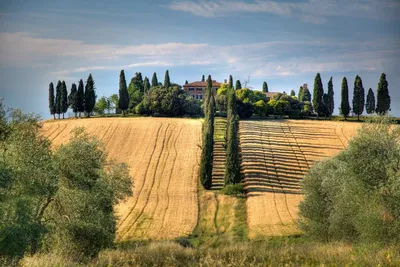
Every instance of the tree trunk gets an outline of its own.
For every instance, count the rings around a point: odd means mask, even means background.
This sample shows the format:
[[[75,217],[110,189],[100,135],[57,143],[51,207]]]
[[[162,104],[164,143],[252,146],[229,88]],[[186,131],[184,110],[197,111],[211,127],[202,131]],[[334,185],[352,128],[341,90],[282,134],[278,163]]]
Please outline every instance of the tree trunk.
[[[64,120],[64,113],[62,113],[62,116]]]
[[[56,119],[55,114],[56,113],[53,114],[54,120]]]
[[[58,119],[60,119],[60,114],[58,114]]]

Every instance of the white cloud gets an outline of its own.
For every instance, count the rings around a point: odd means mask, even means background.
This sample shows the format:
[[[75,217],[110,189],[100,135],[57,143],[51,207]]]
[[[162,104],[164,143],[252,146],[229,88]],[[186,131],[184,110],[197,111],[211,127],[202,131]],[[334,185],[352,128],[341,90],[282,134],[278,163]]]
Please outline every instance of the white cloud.
[[[398,1],[394,0],[382,0],[378,1],[372,0],[354,0],[350,1],[344,0],[308,0],[301,2],[283,2],[268,0],[243,1],[237,0],[232,1],[224,0],[177,0],[165,6],[172,10],[190,13],[196,16],[209,17],[217,17],[229,15],[235,13],[267,13],[289,17],[295,17],[305,22],[317,24],[325,23],[327,16],[336,16],[340,15],[370,17],[380,17],[384,19],[388,17],[384,11],[390,10],[391,12],[395,8],[399,9],[400,5]]]
[[[82,41],[40,38],[28,33],[0,33],[0,65],[7,66],[20,66],[44,69],[52,75],[67,77],[75,73],[86,73],[98,70],[115,70],[154,67],[202,66],[225,73],[248,75],[255,77],[282,76],[295,76],[300,74],[327,71],[331,72],[384,70],[393,59],[400,57],[400,42],[391,40],[376,40],[367,42],[322,40],[318,41],[299,40],[294,42],[286,41],[277,41],[237,45],[186,44],[182,43],[148,44],[133,46],[87,44]]]

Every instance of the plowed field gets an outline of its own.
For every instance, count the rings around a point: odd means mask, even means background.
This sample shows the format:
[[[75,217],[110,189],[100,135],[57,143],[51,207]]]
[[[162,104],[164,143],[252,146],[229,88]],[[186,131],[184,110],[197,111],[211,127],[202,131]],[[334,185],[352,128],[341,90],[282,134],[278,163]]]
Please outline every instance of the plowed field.
[[[127,163],[130,168],[130,173],[134,180],[134,195],[116,208],[119,219],[117,223],[117,232],[119,240],[136,239],[167,239],[190,234],[196,225],[198,214],[198,198],[197,194],[198,178],[198,163],[200,154],[201,134],[201,121],[192,119],[142,118],[95,118],[87,119],[45,122],[43,127],[44,133],[56,146],[66,142],[69,138],[71,129],[84,126],[88,132],[97,136],[105,145],[110,158]]]
[[[242,152],[242,170],[244,174],[246,187],[248,191],[246,204],[247,208],[247,222],[250,239],[262,236],[274,236],[295,234],[299,232],[295,225],[298,215],[298,204],[302,200],[301,183],[302,178],[310,167],[315,162],[324,158],[333,156],[346,147],[350,138],[355,135],[359,124],[327,121],[266,120],[260,121],[251,120],[240,122],[240,140]]]

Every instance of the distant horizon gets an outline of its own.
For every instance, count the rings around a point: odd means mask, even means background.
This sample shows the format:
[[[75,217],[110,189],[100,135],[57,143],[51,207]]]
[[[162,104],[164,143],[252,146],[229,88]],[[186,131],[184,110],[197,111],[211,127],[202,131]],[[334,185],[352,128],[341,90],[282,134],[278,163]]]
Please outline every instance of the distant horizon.
[[[50,118],[48,107],[48,83],[65,80],[69,91],[72,85],[92,73],[96,84],[98,97],[111,95],[118,92],[118,79],[120,70],[124,68],[128,84],[136,71],[151,79],[153,72],[157,73],[159,81],[163,81],[166,69],[170,72],[171,81],[183,85],[185,81],[201,81],[201,76],[211,74],[214,80],[222,81],[232,75],[234,80],[242,81],[250,77],[249,87],[258,91],[266,80],[270,91],[291,93],[292,88],[297,94],[300,86],[307,83],[312,94],[315,74],[319,71],[326,92],[328,80],[332,75],[335,94],[335,114],[339,114],[341,80],[347,76],[351,103],[355,75],[360,75],[366,92],[371,88],[376,92],[381,73],[386,73],[391,99],[392,116],[400,116],[400,91],[397,87],[400,83],[400,34],[400,2],[391,0],[355,0],[350,2],[342,0],[303,1],[253,0],[192,0],[155,1],[83,2],[76,0],[57,2],[46,0],[22,3],[17,1],[5,0],[0,3],[0,87],[0,97],[7,106],[39,114],[44,118]]]

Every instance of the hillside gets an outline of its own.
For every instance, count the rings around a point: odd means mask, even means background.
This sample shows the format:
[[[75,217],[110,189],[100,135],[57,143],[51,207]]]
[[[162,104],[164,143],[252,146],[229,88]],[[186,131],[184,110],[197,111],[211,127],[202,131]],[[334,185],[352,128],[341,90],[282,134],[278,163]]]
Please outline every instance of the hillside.
[[[192,232],[197,223],[198,211],[197,181],[198,165],[200,150],[198,146],[201,142],[201,121],[192,119],[140,118],[94,118],[88,119],[51,121],[44,123],[43,129],[46,136],[57,146],[67,141],[71,130],[76,127],[85,127],[89,133],[96,135],[105,145],[110,158],[128,163],[130,169],[130,173],[134,180],[134,192],[132,197],[117,207],[117,214],[119,218],[117,225],[118,240],[137,239],[167,239],[187,235]]]
[[[198,225],[197,232],[218,233],[227,231],[236,225],[237,219],[229,218],[229,214],[236,218],[237,204],[239,200],[211,192],[203,191],[198,197],[198,163],[200,156],[201,132],[201,121],[189,119],[149,118],[94,118],[89,119],[50,121],[43,124],[44,134],[57,146],[67,141],[71,130],[76,127],[84,127],[103,141],[110,158],[128,163],[130,169],[130,173],[134,179],[134,196],[116,208],[119,219],[117,223],[119,240],[142,239],[169,239],[189,235]],[[242,153],[242,171],[245,176],[245,182],[247,190],[246,207],[248,237],[253,240],[259,237],[289,235],[298,233],[296,223],[298,210],[297,205],[302,200],[301,187],[301,179],[314,162],[336,154],[346,147],[349,139],[354,135],[359,124],[325,121],[265,120],[240,121],[240,141]],[[224,216],[220,221],[225,227],[214,225],[217,216]],[[222,183],[221,173],[216,172],[218,182]],[[209,229],[208,224],[212,225],[213,229]],[[223,212],[218,215],[216,211]]]

